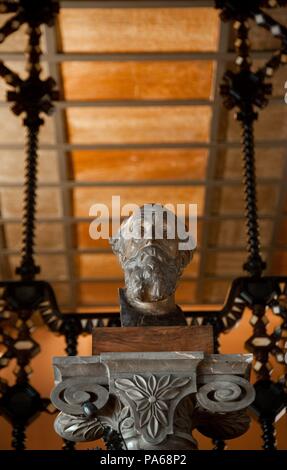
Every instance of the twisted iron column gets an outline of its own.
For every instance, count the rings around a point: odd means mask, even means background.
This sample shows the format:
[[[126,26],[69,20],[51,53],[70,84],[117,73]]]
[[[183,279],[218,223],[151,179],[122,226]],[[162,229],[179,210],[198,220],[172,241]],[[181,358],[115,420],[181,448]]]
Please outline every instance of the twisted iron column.
[[[13,425],[12,436],[12,441],[11,445],[14,450],[19,451],[23,451],[26,449],[25,442],[26,438],[25,431],[25,426],[22,424],[15,424]]]
[[[272,419],[263,417],[259,420],[260,422],[263,433],[262,436],[264,443],[262,448],[266,451],[272,451],[277,450],[276,447],[276,432],[273,421]]]
[[[35,275],[40,272],[40,268],[36,264],[34,258],[35,231],[36,215],[36,202],[37,180],[38,148],[38,144],[39,126],[35,125],[28,128],[27,131],[27,151],[25,177],[24,201],[22,233],[22,257],[20,266],[16,270],[17,274],[20,274],[23,280],[30,280],[34,279]]]
[[[257,197],[255,161],[254,142],[254,119],[256,119],[257,115],[251,108],[247,113],[238,113],[238,120],[240,121],[242,129],[242,146],[243,168],[243,179],[245,202],[246,228],[247,230],[247,248],[249,255],[247,260],[242,267],[252,276],[260,276],[266,267],[266,263],[262,259],[260,252],[259,225],[258,220]]]

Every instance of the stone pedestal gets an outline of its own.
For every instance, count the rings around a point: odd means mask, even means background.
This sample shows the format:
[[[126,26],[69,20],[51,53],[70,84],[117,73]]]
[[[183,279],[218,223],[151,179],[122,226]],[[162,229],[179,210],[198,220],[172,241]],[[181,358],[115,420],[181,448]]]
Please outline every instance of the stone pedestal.
[[[55,422],[55,431],[64,438],[73,441],[91,441],[102,437],[104,427],[109,427],[121,434],[128,450],[190,450],[197,449],[197,444],[192,434],[194,428],[211,438],[231,439],[241,435],[248,429],[249,421],[246,410],[254,399],[254,390],[248,381],[252,355],[211,355],[200,352],[133,352],[107,353],[89,357],[63,357],[54,359],[55,379],[56,385],[51,396],[53,404],[61,411]],[[92,417],[86,417],[82,404],[94,404],[96,412]]]

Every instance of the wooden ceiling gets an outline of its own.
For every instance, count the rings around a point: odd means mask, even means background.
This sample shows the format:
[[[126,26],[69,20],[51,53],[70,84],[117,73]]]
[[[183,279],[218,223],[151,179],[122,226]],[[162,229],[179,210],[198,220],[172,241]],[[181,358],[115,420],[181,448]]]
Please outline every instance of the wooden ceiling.
[[[43,74],[48,73],[55,77],[62,93],[55,115],[47,119],[41,133],[40,146],[37,257],[42,267],[41,277],[52,282],[62,310],[73,311],[96,310],[114,308],[118,305],[117,290],[123,283],[121,270],[106,240],[93,241],[89,236],[89,207],[96,202],[110,204],[112,195],[120,195],[122,202],[198,203],[198,248],[192,264],[185,272],[177,292],[177,301],[187,309],[194,304],[223,303],[231,279],[242,274],[242,263],[246,256],[245,250],[244,207],[241,177],[240,130],[232,115],[223,110],[218,88],[222,75],[233,59],[232,32],[226,24],[221,25],[211,0],[178,1],[132,0],[103,1],[63,0],[57,28],[43,30]],[[281,69],[274,78],[274,95],[268,108],[261,113],[256,127],[259,211],[261,216],[261,239],[269,273],[286,274],[287,250],[287,207],[286,180],[287,106],[284,101],[286,73]],[[13,116],[5,100],[5,86],[0,82],[0,212],[0,273],[2,278],[15,278],[14,269],[18,262],[21,242],[21,208],[24,165],[24,135],[20,119]],[[0,45],[0,57],[13,69],[24,75],[25,32],[23,28]],[[252,25],[253,58],[256,65],[261,64],[278,44],[268,33]],[[273,14],[287,25],[287,14],[283,8]]]

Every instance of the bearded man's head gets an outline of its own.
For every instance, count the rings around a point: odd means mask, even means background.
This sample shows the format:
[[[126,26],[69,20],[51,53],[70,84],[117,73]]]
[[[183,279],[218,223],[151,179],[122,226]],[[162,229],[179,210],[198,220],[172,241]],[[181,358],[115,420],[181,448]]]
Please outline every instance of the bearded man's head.
[[[125,275],[126,294],[128,299],[144,302],[154,302],[163,300],[173,295],[178,280],[184,268],[192,259],[193,249],[180,249],[180,240],[177,233],[177,218],[173,213],[162,206],[149,204],[142,207],[123,222],[118,233],[110,240],[114,253],[118,256]]]

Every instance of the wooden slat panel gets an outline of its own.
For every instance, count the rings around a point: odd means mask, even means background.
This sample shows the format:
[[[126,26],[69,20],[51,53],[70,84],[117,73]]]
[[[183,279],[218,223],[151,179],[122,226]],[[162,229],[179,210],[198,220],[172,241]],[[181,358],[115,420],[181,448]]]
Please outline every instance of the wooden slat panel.
[[[59,223],[48,224],[46,223],[38,223],[36,226],[36,244],[38,250],[45,249],[64,249],[63,225]],[[22,229],[20,224],[5,224],[5,234],[4,236],[6,243],[7,248],[15,250],[20,250],[22,243]]]
[[[85,278],[105,279],[116,278],[123,279],[123,272],[121,267],[118,261],[116,256],[112,253],[108,254],[88,254],[80,255],[76,257],[76,261],[78,269],[78,278]]]
[[[70,301],[70,285],[67,283],[59,282],[61,283],[54,282],[56,283],[52,283],[52,287],[54,290],[58,304],[61,305],[65,304],[68,305]]]
[[[63,50],[67,52],[124,52],[195,51],[203,51],[216,50],[218,41],[218,13],[212,8],[181,9],[169,8],[150,9],[145,8],[143,9],[86,9],[82,10],[62,9],[60,13],[60,21]]]
[[[161,62],[145,61],[147,62],[67,62],[62,64],[62,69],[65,98],[69,100],[119,100],[186,99],[209,99],[211,94],[213,63],[208,61],[178,62],[159,61]]]
[[[23,192],[21,188],[9,188],[1,189],[0,187],[1,213],[3,218],[20,218],[22,214],[22,208]],[[48,188],[41,188],[38,190],[37,209],[38,214],[42,217],[55,217],[60,216],[61,212],[60,205],[60,195],[58,189]]]
[[[81,151],[73,152],[71,156],[74,178],[77,181],[140,181],[201,179],[205,178],[208,153],[205,149],[179,150],[140,150],[96,151]]]
[[[209,223],[208,233],[209,237],[209,246],[212,247],[220,246],[225,247],[231,247],[233,248],[245,246],[246,240],[245,232],[246,234],[245,224],[244,220],[228,220],[226,221],[218,222],[214,221],[211,223]],[[273,222],[266,220],[260,220],[260,240],[262,246],[266,246],[271,242]],[[234,256],[231,253],[230,256]]]
[[[238,252],[232,253],[221,252],[223,253],[217,252],[219,253],[209,253],[207,257],[206,269],[206,273],[210,275],[233,275],[235,276],[244,274],[242,267],[243,263],[246,261],[247,255],[245,252]]]
[[[270,269],[270,274],[277,275],[287,275],[287,251],[280,250],[282,251],[277,251],[273,253]]]
[[[189,281],[181,280],[177,288],[175,296],[176,302],[179,304],[193,304],[198,302],[196,295],[197,283],[198,282],[193,281]]]
[[[68,277],[67,269],[66,260],[65,256],[60,255],[50,254],[49,256],[43,255],[36,255],[36,261],[41,267],[41,276],[43,279],[52,278],[56,280],[66,280]],[[20,256],[16,256],[12,255],[14,256],[9,256],[9,261],[14,274],[15,269],[20,263]],[[18,276],[14,275],[13,278],[18,278]]]
[[[214,303],[223,304],[228,293],[231,284],[232,283],[227,281],[205,280],[203,284],[203,302],[207,304]]]
[[[0,118],[1,122],[0,131],[0,140],[1,144],[8,143],[8,144],[15,143],[24,143],[25,133],[24,127],[22,125],[22,120],[13,115],[10,109],[5,107],[6,108],[0,108]],[[46,118],[45,123],[41,128],[39,139],[41,143],[54,143],[54,135],[53,120],[50,118]]]
[[[276,178],[280,179],[282,175],[283,167],[286,154],[286,148],[259,148],[256,153],[256,173],[258,178]],[[240,148],[236,149],[232,149],[219,151],[217,157],[217,169],[216,174],[217,178],[242,178],[242,152]]]
[[[99,304],[109,306],[118,306],[119,302],[118,291],[119,287],[124,287],[124,282],[111,282],[107,283],[103,282],[93,283],[89,282],[87,283],[82,283],[78,285],[78,304],[83,306],[91,304]]]
[[[9,183],[19,183],[24,181],[25,170],[24,172],[25,164],[25,153],[21,150],[0,150],[0,182]],[[59,180],[57,156],[55,151],[40,150],[39,154],[38,177],[40,182],[55,182]],[[11,119],[15,119],[15,117],[11,115]]]
[[[119,278],[121,281],[123,278],[123,271],[120,265],[116,256],[112,253],[108,254],[85,254],[76,256],[76,261],[78,268],[78,276],[84,278],[106,279]],[[198,272],[199,260],[199,255],[195,253],[192,261],[185,269],[183,274],[183,278],[187,276],[191,277],[195,277]]]
[[[280,230],[279,230],[277,235],[276,244],[280,245],[284,245],[287,246],[287,220],[285,219],[286,220],[282,220],[280,224]]]
[[[125,107],[119,108],[115,107],[107,108],[71,108],[67,109],[67,119],[70,141],[77,144],[84,143],[90,143],[101,144],[108,143],[112,144],[131,143],[163,143],[168,142],[172,143],[185,142],[207,142],[209,137],[209,130],[211,114],[211,108],[208,106],[185,106],[163,107],[156,106],[154,107],[133,108]]]
[[[255,123],[255,135],[257,140],[261,140],[265,141],[270,140],[282,139],[286,138],[287,120],[287,106],[284,106],[284,102],[282,100],[282,105],[278,105],[270,103],[268,107],[260,111],[260,118]],[[235,121],[231,112],[229,115],[228,140],[231,141],[241,141],[241,127],[239,123]],[[282,87],[285,85],[282,83]]]
[[[97,240],[93,240],[90,236],[89,233],[89,229],[90,223],[86,223],[82,222],[84,223],[80,223],[75,226],[75,248],[84,249],[100,249],[111,250],[110,246],[109,241],[101,238]],[[112,233],[110,228],[110,232],[108,233]]]
[[[92,355],[111,352],[144,352],[185,351],[202,351],[209,354],[213,354],[213,335],[211,326],[171,327],[127,327],[95,328],[93,332],[92,347]]]
[[[128,188],[113,186],[115,187],[90,188],[92,187],[74,189],[73,193],[74,199],[74,215],[80,217],[88,217],[90,208],[94,204],[99,203],[106,204],[109,209],[110,216],[112,216],[112,196],[120,196],[121,207],[129,203],[141,205],[149,203],[159,203],[164,205],[168,203],[175,204],[198,204],[198,215],[202,214],[205,190],[203,186],[184,186],[144,187]],[[188,214],[188,207],[187,206],[186,214]]]
[[[218,202],[220,208],[219,211],[214,210],[214,214],[218,213],[225,214],[243,214],[245,205],[244,198],[243,189],[239,191],[238,188],[226,187],[214,189],[213,194],[213,200],[214,208]],[[278,186],[265,185],[261,184],[262,185],[258,185],[258,208],[260,213],[263,214],[274,215],[277,206],[278,192]]]

